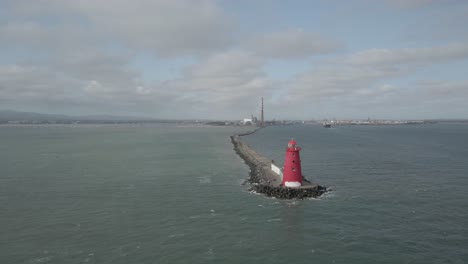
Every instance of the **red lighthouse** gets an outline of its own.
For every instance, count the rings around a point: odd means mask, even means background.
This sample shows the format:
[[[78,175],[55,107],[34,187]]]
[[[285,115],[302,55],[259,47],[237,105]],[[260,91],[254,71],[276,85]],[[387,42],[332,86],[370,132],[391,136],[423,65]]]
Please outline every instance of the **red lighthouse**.
[[[300,187],[302,184],[302,180],[303,178],[301,168],[300,152],[301,148],[296,145],[296,141],[292,138],[288,143],[287,149],[286,149],[284,166],[283,173],[282,185],[286,187]]]

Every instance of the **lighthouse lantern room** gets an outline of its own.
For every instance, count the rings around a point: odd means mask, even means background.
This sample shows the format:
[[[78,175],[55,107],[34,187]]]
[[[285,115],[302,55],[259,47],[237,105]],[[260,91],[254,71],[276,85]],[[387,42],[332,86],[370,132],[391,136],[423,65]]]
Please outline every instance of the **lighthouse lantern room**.
[[[302,184],[302,179],[303,179],[301,167],[300,152],[301,148],[297,146],[296,140],[292,139],[288,143],[287,149],[286,149],[284,166],[283,173],[282,185],[286,187],[300,187]]]

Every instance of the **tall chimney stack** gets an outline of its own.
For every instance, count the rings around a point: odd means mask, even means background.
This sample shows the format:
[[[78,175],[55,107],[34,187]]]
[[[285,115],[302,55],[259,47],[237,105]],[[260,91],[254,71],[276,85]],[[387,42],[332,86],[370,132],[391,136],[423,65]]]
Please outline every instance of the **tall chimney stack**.
[[[263,100],[263,96],[261,99],[261,127],[265,126],[264,125],[264,109]]]

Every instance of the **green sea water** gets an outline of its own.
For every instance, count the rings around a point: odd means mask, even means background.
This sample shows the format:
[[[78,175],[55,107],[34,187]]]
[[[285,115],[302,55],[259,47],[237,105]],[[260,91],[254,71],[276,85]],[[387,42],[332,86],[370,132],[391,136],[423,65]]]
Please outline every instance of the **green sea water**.
[[[233,150],[228,136],[246,129],[226,127],[191,127],[171,125],[137,126],[125,125],[77,126],[0,127],[0,264],[19,263],[464,263],[468,262],[468,126],[439,125],[378,127],[338,127],[330,129],[314,126],[269,127],[247,137],[247,141],[261,153],[282,163],[284,148],[290,137],[294,137],[302,147],[303,172],[314,181],[333,188],[333,192],[319,199],[300,201],[282,201],[251,193],[241,184],[248,175],[248,168]]]

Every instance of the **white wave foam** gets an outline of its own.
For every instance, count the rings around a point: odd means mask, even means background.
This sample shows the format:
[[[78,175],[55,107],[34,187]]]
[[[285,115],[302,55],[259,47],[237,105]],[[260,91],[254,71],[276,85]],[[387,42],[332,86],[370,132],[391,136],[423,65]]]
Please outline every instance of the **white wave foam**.
[[[200,215],[196,215],[192,216],[189,216],[190,219],[197,219],[203,217]]]
[[[202,184],[210,184],[212,181],[211,176],[200,176],[202,177],[198,177],[199,183]]]
[[[47,256],[45,257],[40,257],[35,259],[30,262],[34,263],[44,263],[49,262],[52,258],[52,256]]]
[[[282,220],[279,218],[273,218],[275,219],[270,219],[266,221],[268,222],[278,222]]]
[[[183,233],[175,233],[177,234],[172,234],[168,236],[168,238],[172,238],[183,237],[186,235]]]

